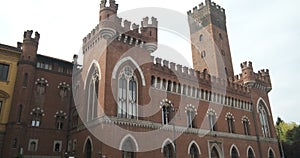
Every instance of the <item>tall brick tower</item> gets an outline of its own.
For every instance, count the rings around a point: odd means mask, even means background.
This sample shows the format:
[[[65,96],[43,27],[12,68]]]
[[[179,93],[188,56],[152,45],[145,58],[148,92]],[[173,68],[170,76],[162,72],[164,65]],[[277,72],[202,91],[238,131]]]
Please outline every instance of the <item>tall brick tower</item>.
[[[225,10],[215,3],[210,0],[205,0],[205,6],[202,2],[199,7],[194,7],[193,10],[188,12],[192,46],[193,65],[195,69],[200,71],[207,72],[212,75],[223,78],[233,77],[234,75],[231,56],[226,25],[226,21]]]

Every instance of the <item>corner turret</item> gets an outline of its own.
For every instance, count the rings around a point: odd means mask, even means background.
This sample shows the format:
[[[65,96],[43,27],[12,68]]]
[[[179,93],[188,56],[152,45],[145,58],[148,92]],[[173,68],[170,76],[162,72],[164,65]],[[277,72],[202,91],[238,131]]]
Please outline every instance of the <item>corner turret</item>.
[[[99,17],[99,21],[101,21],[105,19],[110,17],[111,16],[116,15],[118,10],[118,4],[116,4],[115,0],[109,0],[109,6],[105,5],[107,4],[107,0],[101,0],[100,7]]]
[[[24,32],[22,47],[21,46],[22,50],[21,61],[25,61],[34,62],[36,61],[36,56],[38,48],[39,41],[40,37],[40,34],[37,32],[35,32],[35,36],[33,38],[32,36],[33,32],[32,30],[28,30]]]
[[[242,74],[241,78],[243,81],[245,85],[250,85],[250,86],[254,84],[255,82],[255,76],[253,72],[252,62],[250,60],[249,62],[245,62],[241,63]]]
[[[151,23],[149,23],[149,17],[145,17],[141,23],[141,33],[143,36],[143,37],[147,38],[147,43],[144,45],[146,50],[150,52],[150,53],[154,52],[157,48],[157,31],[158,23],[157,18],[153,17],[151,19]]]
[[[241,81],[247,86],[252,86],[265,90],[266,92],[270,92],[272,89],[271,79],[270,78],[269,71],[268,69],[264,69],[257,72],[259,73],[255,73],[253,70],[252,62],[244,62],[242,63],[241,64],[242,74],[239,76],[241,77],[240,81]]]

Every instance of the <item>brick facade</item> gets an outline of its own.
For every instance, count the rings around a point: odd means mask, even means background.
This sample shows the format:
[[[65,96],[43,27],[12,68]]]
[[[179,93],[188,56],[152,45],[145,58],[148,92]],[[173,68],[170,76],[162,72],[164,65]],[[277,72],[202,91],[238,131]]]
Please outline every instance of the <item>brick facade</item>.
[[[101,157],[111,158],[124,157],[235,157],[268,157],[279,157],[277,137],[274,128],[268,93],[272,88],[268,69],[254,72],[251,62],[241,63],[242,73],[234,77],[226,26],[225,10],[209,0],[188,12],[191,33],[192,49],[194,69],[150,56],[157,48],[157,18],[143,18],[141,27],[126,20],[121,26],[122,19],[117,16],[118,5],[114,0],[110,0],[108,4],[103,0],[100,5],[99,24],[83,40],[83,56],[82,61],[76,55],[72,63],[44,56],[37,54],[39,34],[32,38],[32,31],[25,31],[21,57],[19,61],[13,104],[8,124],[3,157],[12,157],[20,154],[26,157],[76,157],[80,158]],[[25,72],[28,74],[28,83],[25,87],[22,83]],[[18,139],[18,149],[10,148],[14,139]],[[21,116],[16,110],[23,106]],[[70,71],[73,67],[73,79]],[[206,55],[201,55],[204,50]]]

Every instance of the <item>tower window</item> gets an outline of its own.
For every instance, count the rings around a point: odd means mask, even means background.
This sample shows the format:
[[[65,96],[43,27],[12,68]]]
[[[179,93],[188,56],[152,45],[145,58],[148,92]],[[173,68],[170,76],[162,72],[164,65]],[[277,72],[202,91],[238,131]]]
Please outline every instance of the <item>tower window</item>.
[[[225,55],[225,51],[223,50],[221,50],[221,53],[224,57]]]
[[[207,52],[203,51],[201,53],[201,58],[205,58],[206,57],[206,53]]]
[[[221,33],[219,33],[219,37],[222,41],[223,39],[223,37]]]
[[[199,37],[199,40],[200,42],[203,41],[203,37],[202,33]]]

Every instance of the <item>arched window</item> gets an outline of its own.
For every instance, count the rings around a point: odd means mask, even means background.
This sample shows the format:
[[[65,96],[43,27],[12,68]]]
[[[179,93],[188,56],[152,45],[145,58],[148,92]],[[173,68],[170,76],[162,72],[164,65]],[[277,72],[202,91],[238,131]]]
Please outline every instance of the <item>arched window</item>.
[[[118,117],[133,119],[138,117],[137,112],[137,99],[138,101],[137,95],[138,85],[137,79],[134,73],[132,68],[128,66],[125,66],[120,73],[118,83]]]
[[[122,158],[134,158],[135,156],[134,152],[136,151],[136,147],[135,144],[131,138],[127,138],[122,145]]]
[[[62,142],[60,141],[55,141],[54,143],[54,147],[53,151],[56,152],[61,152],[61,146]]]
[[[87,121],[93,120],[93,119],[97,117],[98,103],[98,99],[99,93],[98,95],[99,89],[99,72],[95,65],[93,66],[90,71],[88,78],[87,87]]]
[[[200,42],[203,41],[203,37],[202,33],[199,37],[199,40]]]
[[[28,150],[29,151],[33,152],[37,151],[38,145],[38,140],[36,139],[29,139]]]
[[[29,151],[36,151],[36,142],[32,141],[30,144]]]
[[[31,123],[32,127],[40,127],[42,118],[44,115],[45,117],[44,110],[39,107],[32,109],[32,111],[30,113],[31,117],[32,115],[32,119]]]
[[[196,107],[190,104],[188,104],[186,108],[185,106],[185,111],[187,114],[187,122],[188,128],[194,128],[195,126],[194,119],[197,114],[197,109],[195,108]]]
[[[62,130],[64,126],[63,127],[64,123],[64,120],[67,119],[67,114],[62,111],[58,111],[60,112],[55,112],[57,113],[53,116],[56,118],[56,126],[55,124],[56,128],[57,129]]]
[[[188,158],[200,158],[198,149],[196,145],[194,144],[193,144],[190,149],[190,157]]]
[[[209,109],[207,113],[208,121],[209,125],[209,129],[212,131],[215,131],[216,129],[216,124],[215,126],[216,120],[216,114],[214,110],[210,109]]]
[[[228,127],[228,132],[230,133],[234,133],[234,118],[232,114],[231,113],[227,113],[226,116],[227,123]]]
[[[244,134],[246,135],[250,135],[250,124],[249,120],[245,115],[242,120],[242,122],[244,130]]]
[[[218,150],[217,151],[216,147],[213,147],[211,151],[211,158],[220,158],[220,156]]]
[[[273,150],[270,149],[268,154],[268,158],[275,158],[275,156]]]
[[[90,141],[91,140],[87,140],[86,144],[85,145],[85,158],[92,158],[92,145]]]
[[[41,95],[45,94],[46,90],[46,86],[47,88],[49,85],[47,80],[43,78],[38,78],[36,82],[35,83],[37,87],[37,94]]]
[[[160,107],[162,110],[162,122],[163,124],[167,124],[169,123],[171,119],[171,115],[174,109],[172,108],[174,108],[173,105],[170,100],[166,99],[165,99],[159,104],[161,104]]]
[[[261,101],[260,100],[258,108],[260,121],[261,125],[262,132],[264,137],[270,137],[270,130],[269,125],[268,116],[266,108],[266,105]]]
[[[238,158],[238,152],[236,148],[234,146],[231,151],[231,158]]]
[[[171,144],[168,144],[164,146],[163,150],[164,158],[173,158],[173,148]]]
[[[248,152],[247,156],[248,154],[248,158],[255,158],[253,150],[250,148],[249,148],[247,152]]]

